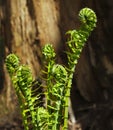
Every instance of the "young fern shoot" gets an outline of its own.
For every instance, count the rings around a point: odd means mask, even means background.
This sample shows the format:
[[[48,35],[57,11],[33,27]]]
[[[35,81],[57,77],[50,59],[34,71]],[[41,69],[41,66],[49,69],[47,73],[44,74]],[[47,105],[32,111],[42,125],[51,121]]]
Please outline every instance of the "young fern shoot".
[[[45,59],[47,63],[47,92],[46,91],[47,99],[47,110],[49,115],[48,120],[48,130],[59,130],[60,128],[62,117],[63,117],[62,112],[62,108],[63,108],[62,104],[62,100],[64,96],[64,90],[66,85],[67,79],[67,73],[64,67],[61,65],[55,63],[55,53],[53,48],[51,44],[47,44],[43,49],[43,53],[45,57]]]
[[[19,104],[20,106],[23,119],[23,122],[25,130],[29,130],[29,126],[28,123],[29,125],[28,121],[28,117],[26,116],[27,112],[26,108],[27,104],[25,102],[25,105],[23,101],[26,91],[26,89],[24,93],[23,88],[24,90],[23,86],[28,87],[29,87],[29,86],[31,83],[32,77],[31,77],[29,69],[27,68],[28,69],[27,72],[28,73],[26,81],[25,81],[25,77],[23,77],[24,75],[21,76],[24,78],[21,78],[20,76],[21,72],[18,72],[22,70],[21,69],[19,62],[19,58],[14,54],[11,54],[7,56],[6,61],[6,66],[10,76],[15,88],[17,96],[18,96]],[[24,84],[23,80],[24,81],[26,82]],[[30,80],[27,80],[28,79]]]
[[[20,66],[18,57],[14,54],[11,54],[7,56],[6,61],[6,66],[11,78],[15,88],[17,96],[18,96],[19,104],[20,106],[23,119],[23,123],[25,130],[27,130],[31,129],[30,126],[31,126],[33,130],[37,130],[38,126],[37,119],[37,114],[35,106],[35,102],[37,101],[38,103],[37,97],[39,96],[33,97],[32,94],[32,90],[31,86],[32,86],[33,79],[31,71],[28,66],[24,65],[21,65]]]
[[[79,18],[82,24],[79,30],[72,30],[67,32],[70,36],[67,43],[68,46],[70,51],[68,53],[67,51],[68,63],[67,71],[68,73],[68,80],[67,87],[65,91],[65,105],[64,122],[64,130],[67,130],[68,128],[67,119],[68,121],[68,111],[69,101],[71,85],[72,85],[73,74],[75,70],[76,65],[80,56],[82,50],[84,46],[84,44],[87,40],[89,36],[93,30],[96,26],[97,19],[96,15],[94,11],[88,8],[83,8],[79,13]]]

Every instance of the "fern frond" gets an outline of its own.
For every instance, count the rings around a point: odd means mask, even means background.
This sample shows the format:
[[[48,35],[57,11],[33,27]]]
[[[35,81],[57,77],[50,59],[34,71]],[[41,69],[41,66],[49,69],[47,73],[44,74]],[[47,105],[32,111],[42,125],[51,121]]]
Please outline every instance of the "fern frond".
[[[48,120],[48,130],[56,130],[60,129],[60,125],[62,125],[58,122],[62,122],[61,121],[63,115],[62,114],[63,105],[62,102],[63,104],[64,94],[64,90],[66,85],[67,79],[67,73],[64,67],[61,65],[55,63],[55,55],[56,55],[52,46],[52,45],[47,44],[43,49],[43,53],[45,57],[47,69],[47,70],[48,71],[43,73],[47,74],[46,77],[47,80],[45,80],[47,85],[47,93],[46,91],[47,97],[47,110],[49,115]]]
[[[11,77],[13,74],[14,74],[17,69],[19,65],[19,58],[14,54],[9,54],[6,59],[6,61],[5,59],[7,69]]]
[[[37,122],[39,125],[37,129],[38,130],[48,130],[47,127],[48,129],[47,124],[47,120],[49,116],[47,109],[46,109],[43,107],[38,107],[37,112],[37,121],[39,122]]]
[[[70,90],[72,84],[73,74],[75,70],[76,65],[80,56],[82,50],[84,46],[84,45],[88,38],[91,33],[96,26],[97,19],[96,15],[94,11],[88,8],[83,8],[85,9],[80,10],[79,15],[80,20],[82,23],[81,27],[79,28],[81,29],[76,30],[72,30],[67,32],[67,33],[69,36],[69,38],[67,44],[69,48],[69,52],[67,52],[68,62],[68,68],[67,66],[68,70],[67,69],[68,73],[68,80],[67,87],[65,95],[66,99],[65,100],[65,105],[64,122],[64,130],[67,130],[68,128],[67,119],[68,121],[68,108],[69,104]]]
[[[52,69],[52,74],[53,78],[52,81],[53,85],[49,92],[50,95],[50,99],[49,99],[51,103],[51,104],[48,105],[49,109],[50,111],[51,109],[51,115],[50,119],[52,122],[49,128],[52,130],[58,130],[60,129],[61,121],[63,117],[63,112],[62,114],[63,108],[64,94],[64,90],[66,86],[67,80],[67,72],[63,66],[58,64],[55,64]]]
[[[10,54],[6,59],[6,66],[8,71],[10,75],[16,91],[16,95],[17,94],[20,106],[22,115],[23,117],[23,122],[25,130],[27,130],[31,129],[31,126],[33,130],[37,130],[39,124],[37,122],[37,111],[36,113],[37,108],[40,103],[40,97],[41,93],[36,96],[33,96],[35,92],[35,91],[32,90],[33,80],[32,74],[31,71],[28,66],[24,65],[19,65],[19,61],[18,57],[14,54]]]
[[[46,60],[54,59],[56,55],[56,53],[54,51],[52,44],[46,44],[43,48],[42,53],[45,57]]]

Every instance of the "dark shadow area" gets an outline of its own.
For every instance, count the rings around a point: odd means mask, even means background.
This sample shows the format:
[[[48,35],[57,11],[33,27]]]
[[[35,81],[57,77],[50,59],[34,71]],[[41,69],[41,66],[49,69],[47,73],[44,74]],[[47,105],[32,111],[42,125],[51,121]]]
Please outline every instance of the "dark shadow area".
[[[4,82],[4,71],[3,71],[4,57],[5,50],[4,47],[5,49],[4,44],[3,38],[0,31],[0,92],[3,88]],[[1,27],[0,29],[1,31]]]
[[[3,71],[4,61],[5,51],[4,38],[3,34],[4,32],[4,25],[3,27],[4,23],[3,20],[1,15],[0,14],[1,19],[0,17],[0,93],[3,88],[4,84],[4,69]],[[3,5],[3,4],[2,0],[0,4]]]
[[[10,5],[10,1],[6,0],[2,3],[4,3],[4,6],[2,6],[4,17],[3,18],[3,22],[4,26],[3,24],[4,30],[4,46],[8,49],[8,53],[11,53],[12,51],[12,45],[11,40],[12,42],[12,36],[13,38],[11,31],[12,33],[11,26],[11,20],[10,22],[11,16],[11,11],[10,7],[11,9]]]

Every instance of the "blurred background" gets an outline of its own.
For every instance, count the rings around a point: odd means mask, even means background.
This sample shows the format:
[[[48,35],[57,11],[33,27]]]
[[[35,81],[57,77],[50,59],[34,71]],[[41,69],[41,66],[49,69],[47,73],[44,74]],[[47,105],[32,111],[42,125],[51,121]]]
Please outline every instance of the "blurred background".
[[[19,111],[18,104],[13,87],[6,69],[4,61],[7,55],[11,53],[17,54],[21,58],[21,63],[28,64],[32,70],[33,75],[35,79],[40,74],[40,70],[43,64],[41,53],[41,48],[47,43],[52,43],[58,56],[58,63],[66,64],[66,56],[64,52],[66,49],[66,38],[65,33],[69,30],[76,29],[80,26],[80,22],[78,16],[79,10],[85,7],[88,7],[92,9],[96,12],[98,21],[96,29],[94,30],[84,48],[78,63],[75,74],[74,73],[73,85],[71,93],[72,106],[73,110],[78,122],[83,130],[113,130],[113,105],[112,101],[113,97],[113,0],[83,0],[85,1],[77,0],[12,0],[0,0],[0,130],[23,130],[23,127],[19,124],[21,124],[21,117]]]

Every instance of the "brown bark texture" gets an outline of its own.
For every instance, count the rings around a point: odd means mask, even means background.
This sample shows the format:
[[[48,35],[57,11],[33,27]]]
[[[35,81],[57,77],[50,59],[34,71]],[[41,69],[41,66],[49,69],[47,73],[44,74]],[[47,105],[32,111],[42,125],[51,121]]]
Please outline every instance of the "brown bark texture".
[[[101,1],[93,0],[88,0],[84,1],[76,0],[12,0],[0,0],[0,88],[1,92],[0,99],[1,104],[0,105],[0,114],[3,118],[4,114],[8,114],[10,110],[14,111],[18,105],[15,97],[15,93],[12,86],[9,76],[7,73],[4,62],[5,58],[9,53],[13,53],[17,54],[20,58],[22,63],[29,65],[32,70],[33,75],[35,79],[39,75],[43,62],[41,54],[41,48],[47,43],[52,43],[58,55],[58,62],[66,64],[66,57],[64,52],[66,48],[65,45],[65,35],[66,31],[78,28],[80,23],[77,16],[80,9],[86,6],[92,8],[96,12],[98,20],[97,27],[92,34],[85,46],[82,53],[77,66],[73,81],[73,85],[71,93],[72,105],[75,115],[83,130],[102,130],[106,129],[109,130],[113,129],[112,109],[113,107],[112,103],[113,93],[113,43],[112,45],[113,39],[113,23],[112,25],[113,17],[113,4],[112,0],[99,0]]]

